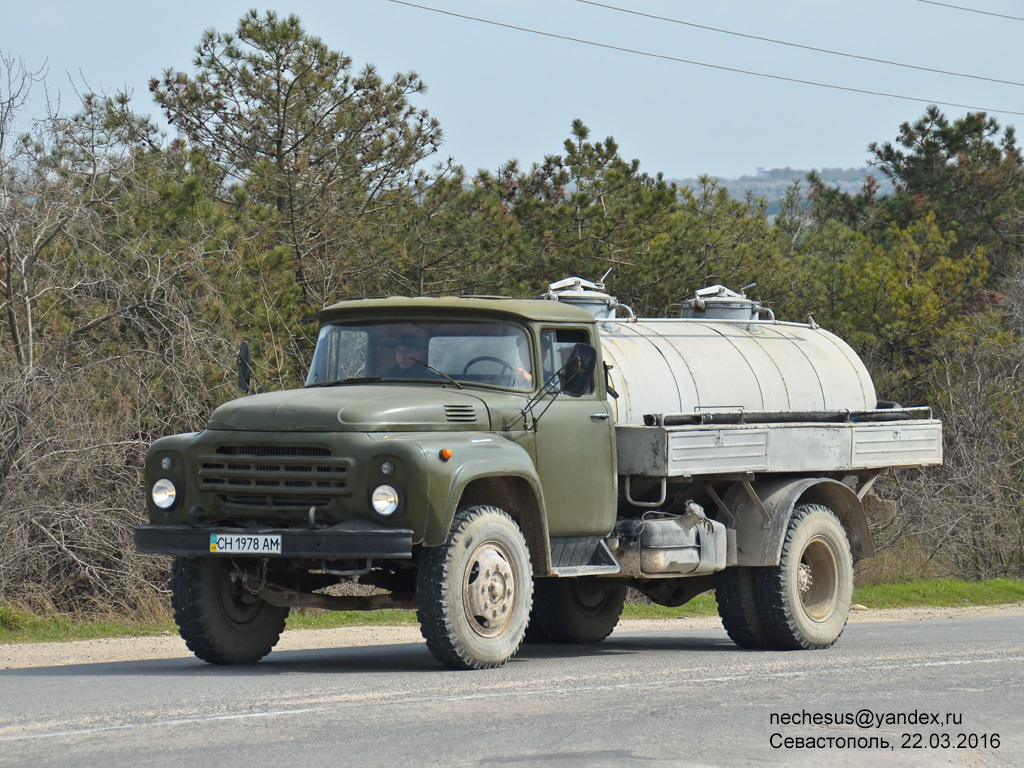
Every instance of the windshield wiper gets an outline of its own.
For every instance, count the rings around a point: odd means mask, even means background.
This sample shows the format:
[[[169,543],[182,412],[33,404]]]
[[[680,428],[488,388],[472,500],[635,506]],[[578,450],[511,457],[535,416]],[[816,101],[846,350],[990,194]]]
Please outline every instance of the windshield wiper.
[[[419,359],[409,356],[411,360],[416,363],[445,378],[446,380],[455,385],[458,389],[462,389],[463,385],[446,373]]]

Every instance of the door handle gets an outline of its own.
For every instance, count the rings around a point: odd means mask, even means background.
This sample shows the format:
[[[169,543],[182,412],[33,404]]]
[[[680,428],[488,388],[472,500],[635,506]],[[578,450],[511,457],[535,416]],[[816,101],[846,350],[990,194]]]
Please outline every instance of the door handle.
[[[606,412],[593,413],[590,418],[594,421],[604,421],[609,418],[610,414]]]

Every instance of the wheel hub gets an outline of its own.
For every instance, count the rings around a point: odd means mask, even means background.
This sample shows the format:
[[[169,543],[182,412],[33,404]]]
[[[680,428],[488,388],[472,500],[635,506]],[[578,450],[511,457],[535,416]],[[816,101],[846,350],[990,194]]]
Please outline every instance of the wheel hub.
[[[837,607],[839,594],[838,557],[830,541],[824,537],[816,536],[809,541],[803,552],[796,574],[796,583],[801,603],[807,615],[814,621],[824,621],[830,618]]]
[[[813,571],[807,563],[801,563],[799,567],[798,578],[798,588],[801,594],[806,594],[812,589],[814,581]]]
[[[515,574],[503,552],[495,544],[485,544],[477,549],[470,561],[464,585],[464,594],[466,610],[476,631],[483,636],[498,635],[510,619],[516,599]]]

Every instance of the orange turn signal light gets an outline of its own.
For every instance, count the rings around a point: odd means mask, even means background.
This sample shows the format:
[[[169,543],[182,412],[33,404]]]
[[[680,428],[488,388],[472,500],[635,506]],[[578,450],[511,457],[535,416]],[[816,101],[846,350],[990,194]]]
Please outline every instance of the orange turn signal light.
[[[451,449],[445,448],[439,452],[439,456],[441,460],[446,462],[452,457],[453,453]]]

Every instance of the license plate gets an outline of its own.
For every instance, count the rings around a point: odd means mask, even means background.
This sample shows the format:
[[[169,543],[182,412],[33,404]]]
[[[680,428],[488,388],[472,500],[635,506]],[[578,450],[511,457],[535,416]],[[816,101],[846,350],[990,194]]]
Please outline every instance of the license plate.
[[[210,552],[217,554],[229,554],[233,555],[246,554],[281,554],[281,536],[277,534],[210,534]]]

